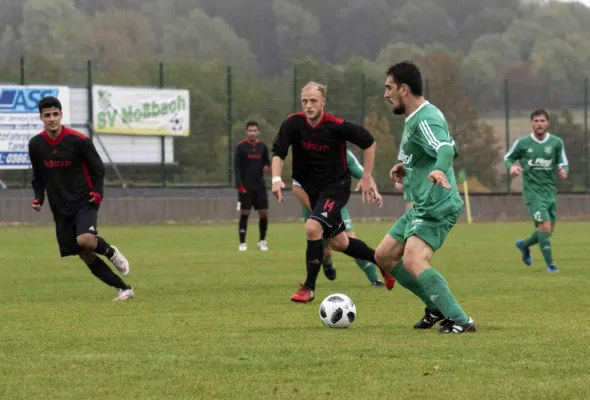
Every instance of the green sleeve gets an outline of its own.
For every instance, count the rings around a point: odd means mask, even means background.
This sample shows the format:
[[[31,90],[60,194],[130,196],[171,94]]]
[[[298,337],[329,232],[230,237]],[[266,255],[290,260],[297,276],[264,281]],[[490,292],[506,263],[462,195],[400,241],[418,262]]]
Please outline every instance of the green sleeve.
[[[438,170],[446,173],[452,165],[455,153],[454,147],[449,146],[443,146],[438,149],[436,162],[434,166],[433,170]]]
[[[347,149],[347,167],[348,167],[350,171],[352,176],[356,179],[361,179],[363,174],[363,167],[351,151]]]
[[[557,165],[563,168],[567,172],[569,172],[569,168],[568,161],[565,151],[565,149],[563,141],[560,141],[560,143],[557,150]]]
[[[518,139],[509,150],[504,157],[504,162],[507,169],[509,169],[514,163],[515,162],[521,158],[521,151]]]

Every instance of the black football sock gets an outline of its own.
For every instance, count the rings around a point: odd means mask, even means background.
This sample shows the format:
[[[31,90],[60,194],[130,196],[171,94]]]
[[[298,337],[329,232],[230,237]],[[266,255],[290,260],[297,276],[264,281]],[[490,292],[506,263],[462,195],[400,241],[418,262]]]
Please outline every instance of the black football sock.
[[[305,284],[310,290],[315,290],[315,284],[319,273],[322,266],[323,256],[323,244],[321,239],[319,240],[308,240],[307,243],[306,257],[307,263],[307,276]]]
[[[261,241],[265,240],[268,226],[268,218],[266,217],[264,217],[259,219],[259,225],[260,237],[260,241]]]
[[[349,238],[349,245],[343,253],[353,258],[367,261],[371,262],[376,265],[378,264],[375,260],[375,251],[369,247],[362,241],[358,239],[354,238]]]
[[[239,224],[239,233],[240,243],[245,243],[248,221],[248,215],[242,215],[244,214],[240,215]]]
[[[95,250],[95,253],[102,255],[103,255],[109,259],[115,254],[115,251],[102,237],[98,236],[97,239],[97,246]]]
[[[106,284],[110,286],[114,287],[118,289],[126,290],[130,288],[119,276],[114,273],[100,257],[96,257],[92,263],[87,265],[91,272],[95,276]]]

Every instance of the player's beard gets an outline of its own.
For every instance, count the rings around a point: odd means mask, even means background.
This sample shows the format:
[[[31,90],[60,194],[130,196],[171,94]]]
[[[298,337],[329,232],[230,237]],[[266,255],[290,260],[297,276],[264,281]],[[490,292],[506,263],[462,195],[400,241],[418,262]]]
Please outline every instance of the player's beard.
[[[405,106],[402,104],[401,104],[397,106],[394,105],[392,110],[395,115],[401,115],[405,114]]]

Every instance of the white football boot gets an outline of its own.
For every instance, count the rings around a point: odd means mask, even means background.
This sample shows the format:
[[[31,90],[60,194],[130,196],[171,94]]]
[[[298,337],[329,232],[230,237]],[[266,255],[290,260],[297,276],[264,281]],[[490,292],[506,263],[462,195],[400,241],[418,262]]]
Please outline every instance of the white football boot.
[[[118,289],[118,296],[113,300],[116,301],[120,301],[129,299],[133,297],[134,297],[134,291],[132,287],[129,287],[131,288],[125,290],[121,289]]]
[[[115,251],[114,255],[109,259],[113,265],[114,265],[121,275],[126,276],[129,274],[130,268],[128,260],[120,253],[117,247],[113,246],[111,246]]]
[[[247,244],[245,243],[241,243],[239,246],[239,251],[247,251]]]
[[[268,251],[268,249],[267,242],[264,240],[262,240],[258,242],[258,246],[261,251]]]

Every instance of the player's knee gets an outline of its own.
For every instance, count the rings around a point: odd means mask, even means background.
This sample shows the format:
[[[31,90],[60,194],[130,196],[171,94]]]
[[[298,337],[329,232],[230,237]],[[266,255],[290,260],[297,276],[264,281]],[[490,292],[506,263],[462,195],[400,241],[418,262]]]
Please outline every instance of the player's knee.
[[[267,219],[268,215],[268,211],[266,210],[259,210],[258,213],[260,219]]]
[[[241,210],[240,212],[241,216],[248,217],[250,213],[250,210]]]
[[[96,238],[94,235],[90,234],[84,234],[77,237],[76,240],[79,247],[84,250],[94,250],[96,247]]]
[[[334,251],[343,252],[348,248],[349,244],[348,236],[345,233],[341,233],[329,239],[329,242],[330,246]]]
[[[385,250],[383,246],[378,246],[376,250],[375,251],[375,259],[378,265],[383,268],[386,269],[392,267],[393,261],[393,255],[386,251]]]
[[[79,258],[83,261],[88,265],[92,264],[95,260],[97,256],[96,255],[93,251],[82,251],[82,252],[78,254]]]
[[[306,229],[306,236],[308,240],[317,240],[321,239],[323,231],[323,229],[320,223],[314,219],[310,218],[306,223],[305,227]]]
[[[539,222],[538,228],[540,232],[551,233],[552,231],[552,227],[550,223],[550,221],[544,221],[540,223]]]

